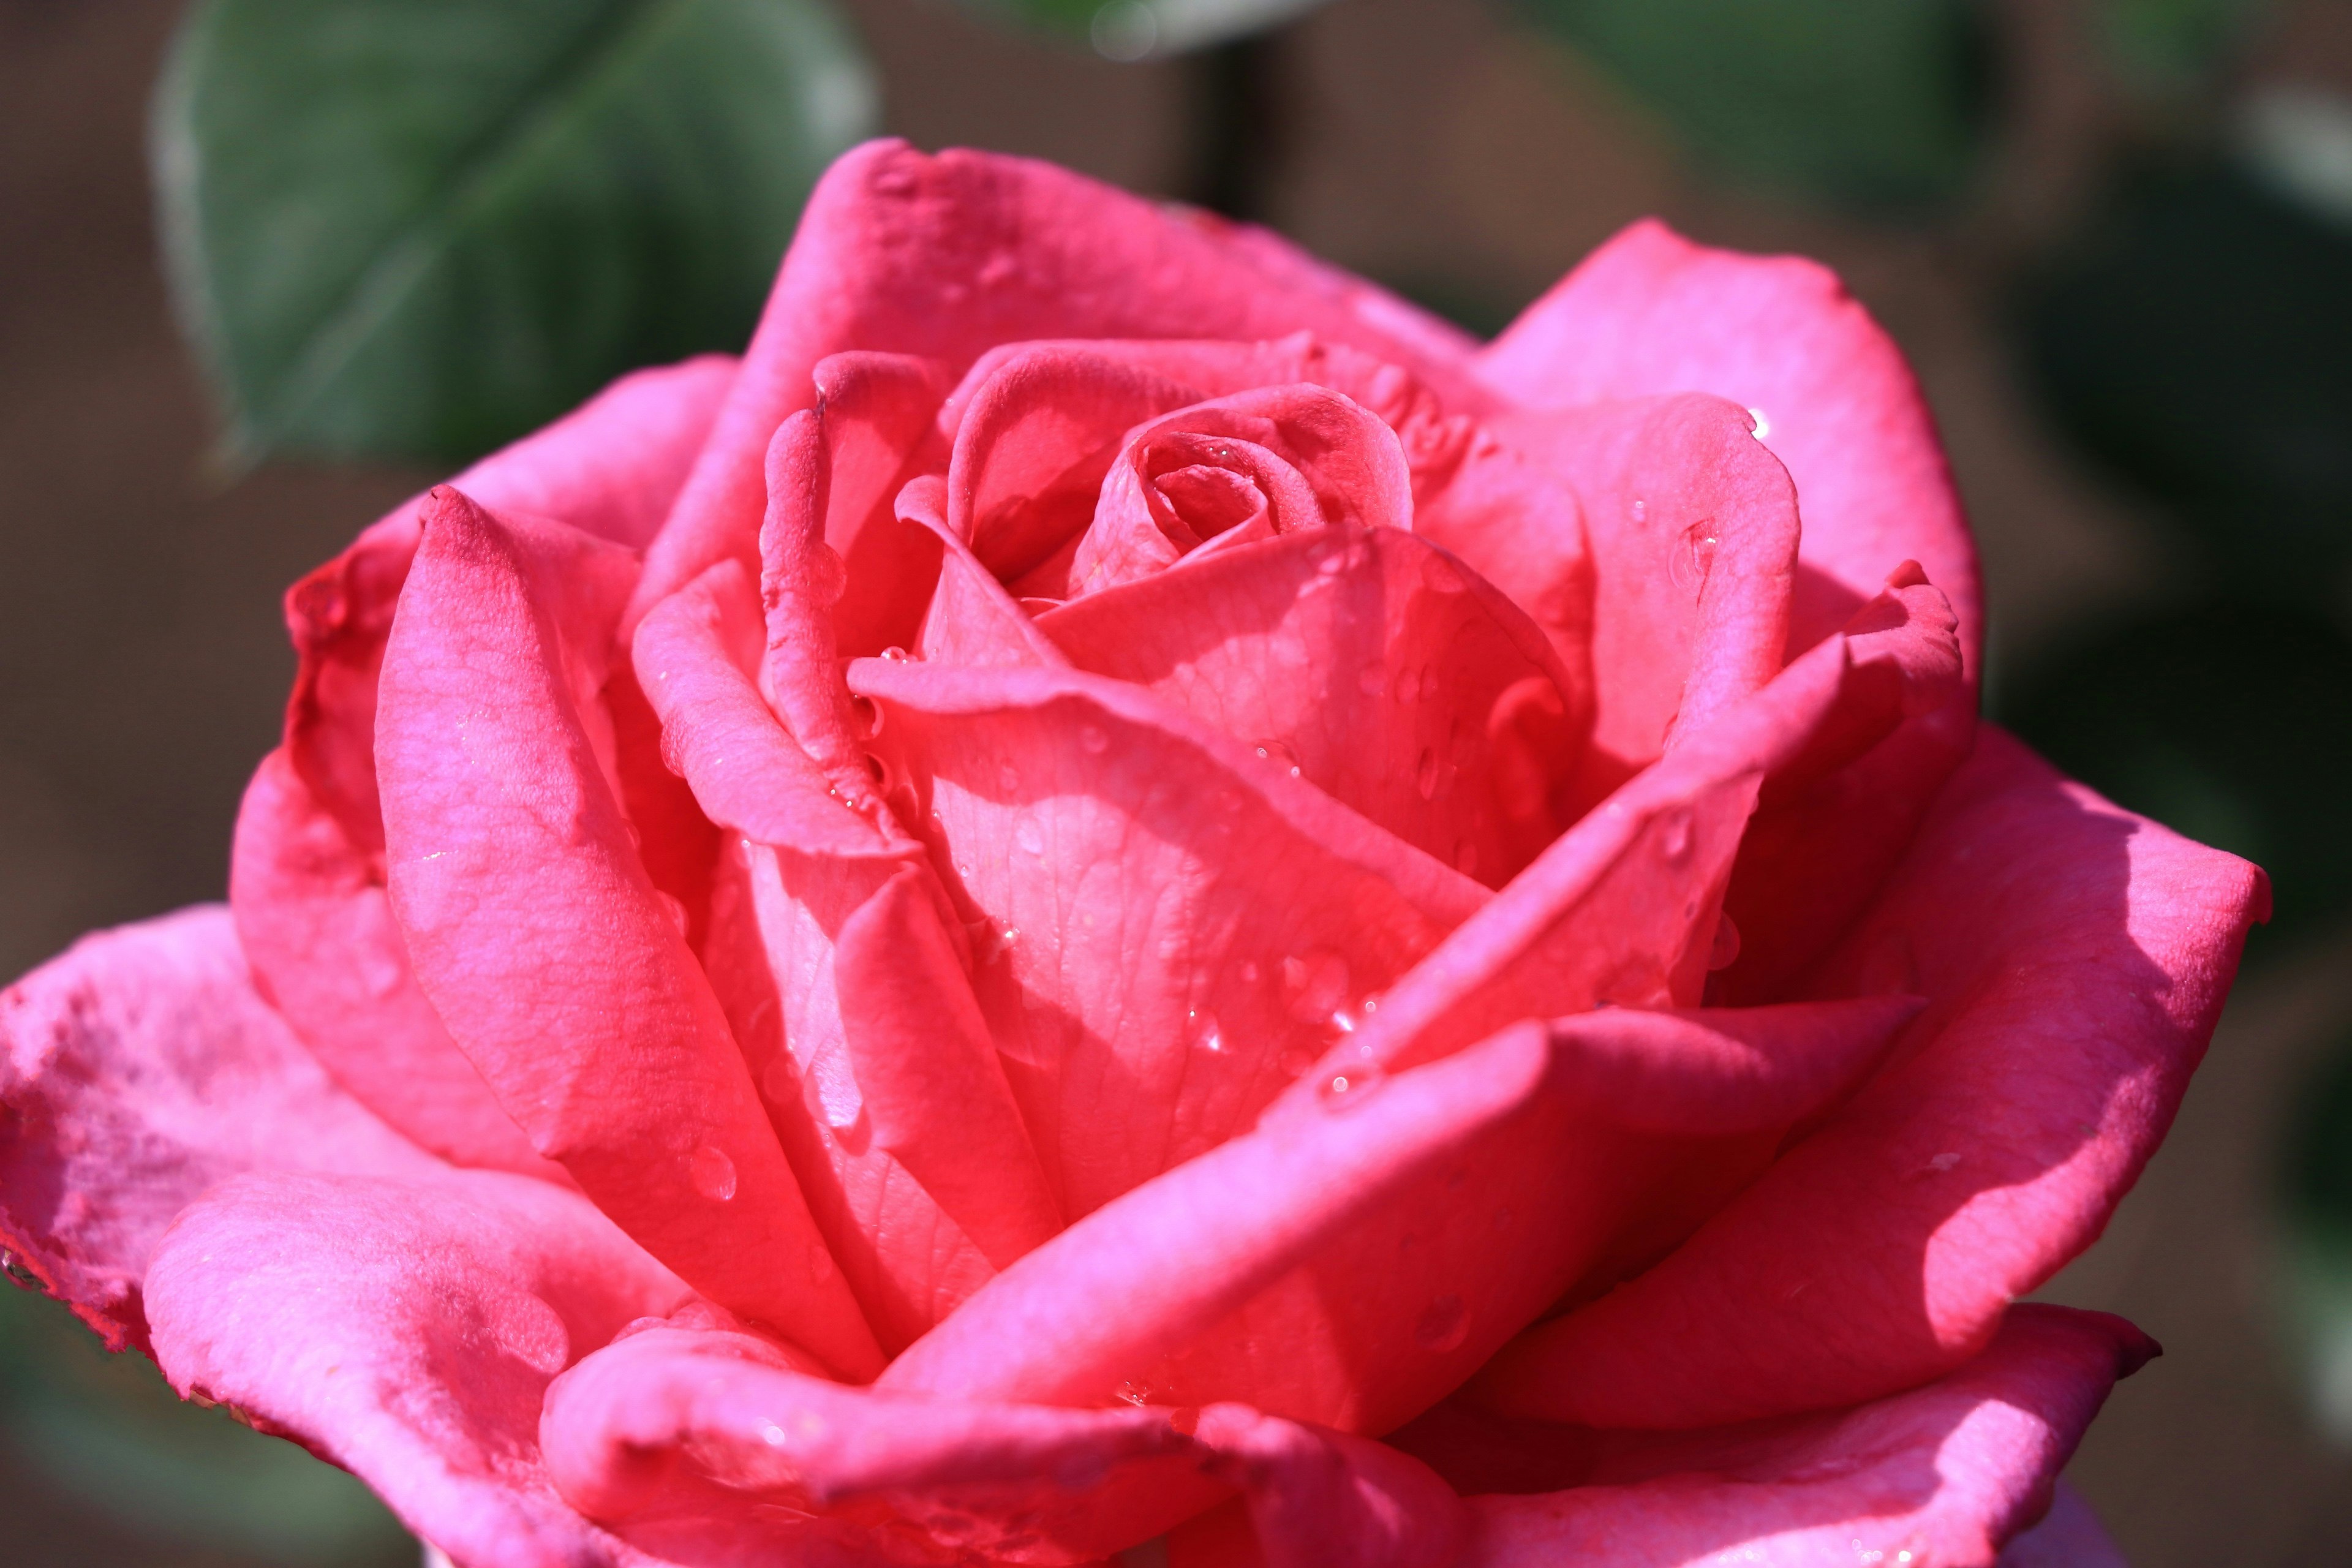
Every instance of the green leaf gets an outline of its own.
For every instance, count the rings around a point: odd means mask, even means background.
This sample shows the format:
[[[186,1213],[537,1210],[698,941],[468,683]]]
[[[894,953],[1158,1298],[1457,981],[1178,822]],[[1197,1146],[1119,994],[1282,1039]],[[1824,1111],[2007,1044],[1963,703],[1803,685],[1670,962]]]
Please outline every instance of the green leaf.
[[[1289,21],[1328,0],[967,0],[973,9],[1034,29],[1090,39],[1098,54],[1123,62],[1171,56],[1229,42]]]
[[[368,1568],[415,1562],[415,1543],[362,1483],[291,1444],[241,1426],[225,1411],[182,1403],[146,1358],[133,1352],[110,1356],[62,1303],[0,1285],[0,1436],[14,1458],[115,1521],[153,1536],[305,1568]]]
[[[1865,206],[1906,205],[1951,195],[1966,184],[1976,165],[1990,117],[1990,50],[1983,17],[1971,0],[1520,0],[1526,13],[1582,49],[1665,118],[1696,152],[1734,174]]]
[[[814,178],[872,123],[875,89],[855,42],[817,0],[201,0],[186,15],[156,92],[151,145],[173,294],[227,408],[232,460],[282,449],[457,462],[547,421],[629,367],[743,344]]]

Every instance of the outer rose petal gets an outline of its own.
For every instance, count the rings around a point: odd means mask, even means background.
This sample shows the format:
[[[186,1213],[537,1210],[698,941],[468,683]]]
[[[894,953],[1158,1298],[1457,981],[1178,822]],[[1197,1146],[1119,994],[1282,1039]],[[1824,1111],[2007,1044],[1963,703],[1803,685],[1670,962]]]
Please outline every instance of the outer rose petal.
[[[535,1441],[542,1397],[551,1378],[635,1317],[669,1312],[688,1291],[576,1194],[505,1173],[447,1172],[409,1180],[270,1174],[238,1177],[187,1208],[160,1248],[147,1280],[156,1355],[176,1388],[230,1405],[252,1425],[295,1438],[361,1476],[416,1531],[471,1568],[618,1568],[640,1559],[572,1511],[551,1487]]]
[[[845,1543],[862,1560],[968,1563],[970,1550],[1051,1563],[1097,1557],[1164,1528],[1169,1504],[1199,1506],[1217,1494],[1193,1474],[1192,1447],[1163,1411],[1088,1410],[935,1400],[848,1388],[813,1376],[771,1345],[742,1333],[653,1326],[622,1338],[564,1374],[551,1390],[541,1430],[554,1481],[575,1506],[648,1548],[687,1563],[832,1563]],[[1122,1524],[1141,1504],[1147,1517]]]
[[[438,1168],[334,1084],[254,989],[226,910],[205,906],[90,936],[0,994],[0,1245],[68,1300],[117,1350],[148,1337],[140,1295],[151,1256],[178,1211],[207,1188],[243,1171],[278,1169],[414,1174]]]
[[[395,602],[418,541],[420,499],[405,503],[287,595],[288,623],[300,662],[282,747],[257,773],[238,819],[229,892],[242,940],[266,990],[332,1073],[408,1136],[457,1162],[561,1174],[535,1155],[418,993],[384,901],[373,745],[376,678]],[[577,412],[473,466],[458,481],[486,504],[560,521],[614,542],[638,546],[656,529],[734,374],[733,359],[713,356],[625,377]]]
[[[1541,1496],[1472,1498],[1476,1525],[1459,1568],[1547,1568],[1562,1562],[1653,1568],[1752,1560],[1800,1568],[1842,1568],[1859,1560],[1916,1568],[1991,1568],[2002,1543],[2047,1508],[2057,1473],[2116,1378],[2137,1369],[2156,1347],[2122,1320],[2048,1307],[2016,1307],[1983,1354],[1937,1383],[1846,1412],[1741,1432],[1691,1434],[1603,1460],[1583,1485]]]
[[[2128,1568],[2125,1560],[2089,1506],[2062,1478],[2056,1485],[2051,1508],[2041,1522],[2011,1540],[1999,1561],[1998,1568]]]
[[[1276,237],[1153,204],[1042,163],[958,149],[926,156],[899,141],[869,143],[836,161],[814,192],[736,385],[647,564],[647,576],[626,624],[723,555],[748,558],[761,510],[761,460],[771,435],[791,413],[813,405],[812,368],[831,353],[856,349],[933,356],[959,374],[990,347],[1034,338],[1276,338],[1305,329],[1408,368],[1453,405],[1477,409],[1490,401],[1465,373],[1467,341],[1406,304],[1313,261]]]
[[[1491,387],[1528,407],[1559,409],[1610,399],[1682,392],[1711,393],[1759,411],[1764,440],[1794,479],[1805,524],[1790,647],[1801,651],[1836,629],[1898,561],[1916,559],[1954,604],[1969,678],[1976,676],[1983,618],[1975,553],[1928,411],[1902,354],[1828,270],[1802,258],[1749,257],[1694,245],[1653,220],[1623,230],[1536,303],[1480,355],[1477,374]]]
[[[950,384],[949,372],[938,361],[913,355],[849,352],[819,361],[813,376],[826,441],[829,468],[824,537],[846,568],[846,592],[834,609],[837,644],[852,655],[870,655],[911,642],[919,605],[907,585],[929,574],[931,551],[927,541],[895,523],[890,503],[905,482],[919,471],[937,472],[945,466],[944,446],[932,430],[932,418]]]
[[[1821,974],[1817,994],[1909,991],[1931,999],[1880,1076],[1661,1266],[1582,1310],[1534,1330],[1481,1375],[1480,1395],[1497,1408],[1599,1426],[1676,1427],[1722,1423],[1874,1397],[1961,1364],[1993,1333],[2006,1302],[2034,1289],[2094,1238],[2166,1131],[2210,1032],[2249,924],[2266,911],[2262,874],[2237,858],[2194,845],[2069,784],[2010,738],[1986,726],[1886,890]]]
[[[856,1374],[879,1361],[867,1329],[820,1242],[719,1007],[675,918],[648,880],[599,763],[576,689],[583,645],[600,650],[627,578],[607,579],[601,602],[591,598],[603,564],[590,553],[547,561],[567,540],[511,530],[446,490],[418,556],[386,656],[379,740],[392,900],[426,995],[519,1122],[618,1222],[720,1304],[782,1327],[828,1363]]]
[[[1410,1456],[1379,1443],[1258,1415],[1244,1407],[1226,1405],[1203,1411],[1196,1434],[1221,1457],[1212,1470],[1244,1488],[1247,1524],[1229,1510],[1181,1528],[1171,1538],[1171,1568],[1200,1568],[1210,1563],[1269,1568],[1443,1568],[1458,1561],[1473,1528],[1471,1511],[1443,1480]]]

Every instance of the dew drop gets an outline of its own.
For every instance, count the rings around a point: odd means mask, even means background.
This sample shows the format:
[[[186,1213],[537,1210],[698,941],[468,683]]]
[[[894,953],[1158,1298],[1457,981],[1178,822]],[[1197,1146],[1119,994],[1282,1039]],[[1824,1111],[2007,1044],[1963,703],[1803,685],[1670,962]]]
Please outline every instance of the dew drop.
[[[1727,968],[1738,960],[1741,945],[1740,935],[1731,918],[1726,913],[1719,917],[1713,937],[1706,966],[1710,972]]]
[[[1689,856],[1692,847],[1692,826],[1689,813],[1685,810],[1678,810],[1670,815],[1663,823],[1660,842],[1661,851],[1670,862],[1680,863]]]
[[[1636,497],[1632,500],[1630,509],[1632,520],[1638,524],[1646,521],[1646,502],[1644,499]]]
[[[797,1066],[788,1051],[779,1050],[760,1075],[760,1088],[766,1098],[781,1105],[791,1105],[796,1102],[799,1092],[799,1077]]]
[[[703,1144],[694,1150],[688,1163],[689,1179],[695,1190],[706,1199],[724,1203],[734,1198],[738,1186],[738,1175],[735,1164],[724,1151],[712,1144]]]
[[[1326,1110],[1339,1112],[1356,1110],[1367,1102],[1385,1080],[1385,1075],[1377,1063],[1363,1062],[1332,1073],[1317,1084],[1316,1090],[1319,1105]]]
[[[686,906],[672,894],[656,889],[656,896],[679,934],[684,937],[689,930],[689,918]]]
[[[1452,595],[1465,592],[1467,585],[1457,568],[1444,555],[1433,552],[1423,557],[1421,567],[1421,577],[1424,587],[1438,594]]]
[[[1079,742],[1084,751],[1091,754],[1099,755],[1108,750],[1109,743],[1109,736],[1101,727],[1092,724],[1084,724],[1078,730]]]
[[[884,649],[880,656],[883,660],[895,663],[908,662],[910,656],[906,648],[894,645]]]
[[[1039,825],[1033,816],[1024,816],[1016,824],[1013,834],[1014,841],[1022,850],[1033,856],[1042,855],[1045,847],[1044,839]]]
[[[1759,441],[1766,439],[1771,433],[1772,426],[1765,412],[1759,408],[1750,407],[1747,409],[1754,422],[1753,437]]]
[[[1440,760],[1434,749],[1430,747],[1423,747],[1415,763],[1414,780],[1416,790],[1424,801],[1433,799],[1437,792],[1440,769]]]
[[[1410,705],[1418,700],[1422,687],[1422,675],[1415,669],[1405,669],[1399,672],[1394,686],[1395,698],[1400,704]]]
[[[1302,770],[1293,751],[1280,740],[1268,740],[1260,742],[1253,749],[1257,758],[1286,772],[1291,778],[1301,777]]]
[[[1244,960],[1236,967],[1236,976],[1244,985],[1255,985],[1260,979],[1262,972],[1260,967],[1254,960]]]
[[[819,542],[808,556],[811,585],[819,602],[827,605],[836,604],[845,594],[847,579],[845,565],[840,554],[829,545]]]
[[[999,766],[999,782],[1002,791],[1008,795],[1017,794],[1021,785],[1022,776],[1018,769],[1009,762]]]
[[[831,1281],[836,1271],[836,1266],[827,1247],[822,1242],[812,1242],[808,1247],[805,1262],[808,1275],[812,1281],[822,1284]]]
[[[1446,1295],[1433,1300],[1416,1320],[1413,1336],[1417,1344],[1432,1352],[1444,1353],[1458,1348],[1466,1340],[1469,1321],[1465,1305],[1461,1296]]]
[[[1141,1406],[1147,1403],[1153,1392],[1149,1385],[1128,1380],[1121,1383],[1115,1391],[1118,1398],[1133,1405]]]
[[[1706,519],[1694,524],[1684,532],[1673,566],[1675,577],[1696,596],[1702,593],[1720,543],[1720,530],[1713,519]]]

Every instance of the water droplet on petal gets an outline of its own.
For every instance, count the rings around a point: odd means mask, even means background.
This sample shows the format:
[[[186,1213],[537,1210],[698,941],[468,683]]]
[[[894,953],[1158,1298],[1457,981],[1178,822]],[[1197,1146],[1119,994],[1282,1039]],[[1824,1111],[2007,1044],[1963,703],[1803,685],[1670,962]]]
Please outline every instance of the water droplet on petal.
[[[689,927],[688,913],[684,904],[672,894],[656,889],[656,896],[679,934],[683,937],[688,933]]]
[[[724,1151],[712,1144],[703,1144],[694,1150],[688,1161],[689,1180],[695,1190],[704,1197],[715,1202],[728,1202],[735,1196],[738,1186],[738,1175],[735,1164]]]
[[[1644,499],[1636,497],[1632,500],[1630,509],[1632,520],[1638,524],[1646,521],[1646,502]]]
[[[1254,749],[1256,757],[1287,773],[1291,778],[1301,777],[1302,770],[1293,751],[1280,740],[1268,740],[1258,743]]]
[[[1738,957],[1741,945],[1740,935],[1731,918],[1726,914],[1719,916],[1712,942],[1707,964],[1708,971],[1717,971],[1729,967]]]
[[[1255,961],[1244,960],[1236,966],[1236,977],[1244,985],[1255,985],[1259,981],[1262,972],[1260,967]]]
[[[1317,1085],[1318,1100],[1323,1109],[1332,1111],[1352,1110],[1365,1104],[1386,1079],[1384,1073],[1378,1063],[1366,1061],[1330,1074]]]
[[[908,662],[910,656],[906,648],[894,645],[884,649],[880,656],[883,660],[895,663]]]
[[[809,1277],[814,1283],[823,1284],[832,1279],[836,1272],[836,1266],[827,1247],[819,1241],[809,1246],[805,1261]]]
[[[1008,796],[1018,793],[1021,784],[1021,775],[1017,768],[1009,763],[999,765],[999,782],[1002,791]]]
[[[1435,796],[1439,781],[1440,759],[1433,748],[1423,747],[1415,763],[1414,780],[1416,790],[1423,799],[1431,800]]]
[[[760,1086],[764,1097],[781,1105],[791,1105],[796,1101],[800,1091],[798,1068],[789,1052],[779,1050],[760,1075]]]
[[[1689,856],[1692,846],[1692,822],[1688,810],[1676,810],[1668,816],[1661,826],[1660,850],[1670,862],[1679,863]]]
[[[1045,846],[1041,828],[1034,816],[1023,816],[1016,824],[1013,834],[1014,841],[1023,851],[1034,856],[1043,854]]]
[[[1079,742],[1084,751],[1091,754],[1099,755],[1108,750],[1109,743],[1108,734],[1100,727],[1093,724],[1084,724],[1078,730]]]
[[[1469,1321],[1465,1304],[1460,1296],[1447,1295],[1433,1300],[1418,1318],[1414,1329],[1414,1340],[1421,1347],[1433,1352],[1443,1353],[1457,1349],[1467,1338]]]
[[[1128,1380],[1121,1383],[1115,1392],[1118,1398],[1133,1405],[1141,1406],[1147,1403],[1152,1392],[1149,1385]]]
[[[1672,563],[1673,574],[1676,581],[1691,591],[1695,598],[1702,594],[1720,542],[1720,531],[1713,519],[1707,519],[1693,524],[1683,535],[1679,550]]]
[[[1423,677],[1420,672],[1414,669],[1400,670],[1396,679],[1394,689],[1396,700],[1400,704],[1410,705],[1417,701],[1421,692]]]
[[[1764,411],[1759,408],[1748,407],[1748,411],[1754,422],[1753,437],[1761,442],[1770,435],[1772,427],[1770,421]]]

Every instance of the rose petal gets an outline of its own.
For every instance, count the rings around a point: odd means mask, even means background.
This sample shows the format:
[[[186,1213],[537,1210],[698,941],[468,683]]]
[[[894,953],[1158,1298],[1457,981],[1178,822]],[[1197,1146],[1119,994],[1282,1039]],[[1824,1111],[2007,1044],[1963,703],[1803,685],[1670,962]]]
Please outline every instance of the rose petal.
[[[639,1558],[570,1510],[551,1486],[535,1441],[545,1388],[557,1373],[635,1317],[668,1312],[688,1292],[576,1194],[506,1173],[451,1172],[407,1180],[276,1173],[239,1176],[192,1204],[158,1249],[147,1280],[157,1358],[177,1389],[230,1405],[249,1424],[292,1437],[361,1476],[413,1529],[457,1560],[484,1568],[633,1567]]]
[[[2162,1135],[2208,1038],[2246,931],[2266,898],[2259,872],[2231,857],[2195,846],[2070,785],[2012,741],[1986,727],[1891,883],[1819,979],[1818,995],[1908,991],[1931,999],[1878,1078],[1659,1268],[1580,1311],[1534,1330],[1488,1371],[1479,1386],[1498,1408],[1614,1427],[1701,1426],[1874,1397],[1956,1367],[1984,1345],[2008,1300],[2033,1289],[2095,1237]]]
[[[813,405],[812,367],[830,354],[853,348],[935,357],[958,375],[991,346],[1035,339],[1157,338],[1272,339],[1304,329],[1407,368],[1451,405],[1480,408],[1489,402],[1466,374],[1467,340],[1406,304],[1312,260],[1275,237],[1160,205],[1042,163],[961,149],[926,156],[899,141],[873,142],[836,161],[813,194],[735,387],[660,539],[649,549],[646,578],[626,624],[721,556],[749,557],[762,503],[761,463],[772,434],[792,412]]]
[[[924,825],[935,867],[980,941],[974,986],[1065,1215],[1076,1215],[1232,1134],[1316,1054],[1366,993],[1385,987],[1485,896],[1475,885],[1135,688],[1065,668],[967,668],[866,659],[850,665],[851,689],[877,703],[885,721],[873,744],[909,795],[904,819]]]
[[[1377,1442],[1259,1415],[1243,1406],[1223,1405],[1202,1411],[1196,1439],[1220,1456],[1211,1471],[1244,1488],[1248,1521],[1213,1517],[1184,1527],[1171,1536],[1169,1559],[1171,1565],[1248,1564],[1272,1568],[1428,1568],[1457,1563],[1471,1533],[1472,1514],[1450,1487],[1412,1457]]]
[[[845,564],[845,591],[833,610],[838,646],[853,655],[871,655],[911,641],[917,611],[907,585],[929,573],[928,542],[897,525],[890,506],[900,487],[917,472],[945,469],[945,447],[932,432],[933,416],[950,383],[947,368],[937,361],[912,355],[849,351],[818,362],[812,374],[830,460],[824,539]]]
[[[1673,736],[1685,734],[1769,680],[1783,665],[1799,543],[1798,501],[1784,468],[1750,435],[1746,413],[1716,398],[1685,395],[1612,404],[1500,423],[1499,430],[1570,482],[1579,497],[1594,573],[1591,654],[1598,706],[1580,806],[1594,801],[1662,753]],[[1521,574],[1507,569],[1498,581],[1517,582]]]
[[[1652,219],[1621,232],[1531,307],[1479,356],[1478,374],[1491,387],[1528,407],[1558,409],[1610,399],[1687,392],[1721,395],[1758,412],[1760,438],[1785,465],[1795,484],[1805,523],[1789,647],[1798,653],[1837,629],[1897,561],[1918,560],[1956,607],[1969,679],[1976,679],[1983,618],[1975,552],[1928,410],[1902,353],[1826,268],[1795,257],[1757,258],[1694,245]]]
[[[938,541],[940,566],[916,647],[925,660],[963,666],[1066,666],[1068,661],[947,521],[947,484],[935,477],[912,479],[897,499],[898,516],[909,527],[919,528]]]
[[[1201,401],[1200,390],[1076,345],[1016,345],[987,359],[989,374],[957,404],[946,499],[948,525],[1001,580],[1011,583],[1033,570],[1088,525],[1097,494],[1129,430],[1160,415]]]
[[[1762,690],[1727,710],[1579,822],[1392,991],[1350,1049],[1393,1066],[1442,1053],[1517,1017],[1561,1016],[1601,1003],[1649,1006],[1694,1005],[1713,951],[1717,903],[1758,787],[1766,779],[1838,767],[1889,732],[1908,709],[1948,694],[1958,676],[1948,613],[1930,588],[1884,593],[1841,635],[1802,655]]]
[[[337,1079],[412,1138],[461,1163],[495,1165],[560,1177],[557,1168],[537,1158],[424,1002],[383,904],[381,826],[373,750],[377,673],[397,597],[416,547],[422,498],[404,504],[287,594],[287,616],[300,662],[281,749],[257,773],[238,818],[229,890],[242,941],[267,992]],[[593,535],[635,546],[654,532],[735,373],[732,359],[712,356],[625,377],[574,414],[473,466],[458,481],[486,504],[569,522]],[[669,846],[662,824],[642,824],[656,860]]]
[[[1497,591],[1433,545],[1395,528],[1332,527],[1249,544],[1075,600],[1040,615],[1035,624],[1078,668],[1148,689],[1199,721],[1249,744],[1272,766],[1290,769],[1362,816],[1456,869],[1498,886],[1559,832],[1551,794],[1576,766],[1578,736],[1569,729],[1572,686],[1542,632]]]
[[[2154,1344],[2120,1319],[2048,1307],[2016,1307],[1984,1353],[1938,1382],[1849,1411],[1722,1433],[1700,1432],[1605,1449],[1572,1489],[1529,1496],[1481,1496],[1468,1500],[1476,1522],[1461,1568],[1529,1568],[1566,1562],[1665,1567],[1749,1560],[1794,1564],[1910,1563],[1930,1568],[1987,1568],[2008,1540],[2046,1508],[2056,1474],[2114,1383],[2154,1353]]]
[[[0,1246],[80,1313],[117,1350],[148,1339],[141,1289],[151,1257],[178,1211],[205,1190],[243,1171],[277,1169],[415,1173],[436,1166],[335,1085],[254,989],[226,910],[202,906],[89,937],[0,994]]]
[[[813,1377],[772,1346],[741,1333],[655,1326],[621,1339],[563,1374],[550,1391],[541,1429],[550,1469],[574,1506],[645,1543],[696,1563],[714,1556],[801,1563],[805,1552],[836,1542],[900,1549],[892,1561],[945,1561],[946,1550],[906,1551],[911,1541],[1038,1561],[1047,1542],[1061,1548],[1043,1561],[1096,1558],[1165,1526],[1163,1518],[1122,1526],[1118,1515],[1152,1503],[1198,1506],[1216,1492],[1192,1474],[1193,1447],[1161,1412],[1126,1409],[1078,1411],[1028,1405],[940,1401],[853,1389]],[[687,1542],[709,1542],[716,1551],[678,1550]]]
[[[1228,498],[1214,504],[1213,518],[1183,516],[1174,500],[1197,486],[1163,489],[1163,477],[1202,468],[1224,468],[1256,492],[1272,532],[1330,526],[1410,529],[1412,518],[1412,479],[1393,432],[1375,416],[1338,394],[1307,384],[1256,389],[1178,411],[1132,432],[1104,483],[1093,520],[1072,557],[1066,597],[1088,595],[1160,570],[1249,515]]]
[[[898,1349],[921,1333],[995,1272],[986,1254],[900,1160],[866,1110],[866,1076],[883,1077],[887,1058],[866,1066],[854,1060],[840,994],[835,941],[877,893],[911,871],[929,879],[919,850],[841,802],[761,700],[737,662],[756,663],[761,646],[759,606],[740,564],[727,560],[656,608],[639,627],[634,646],[641,678],[660,701],[666,747],[712,817],[730,830],[700,957],[821,1231],[886,1348]],[[1029,1192],[1008,1184],[1001,1202],[975,1205],[990,1244],[1016,1252],[1032,1240],[1011,1223],[1036,1208]],[[998,1153],[1022,1134],[1007,1097],[1010,1136],[974,1143]],[[919,1077],[929,1042],[921,1040],[909,1065]],[[903,1079],[890,1076],[874,1086],[887,1100]],[[992,1191],[967,1184],[958,1195],[968,1202]],[[959,968],[951,981],[969,998],[969,984]]]
[[[959,1311],[896,1359],[877,1388],[970,1399],[1081,1403],[1100,1399],[1246,1302],[1336,1235],[1355,1226],[1397,1191],[1527,1105],[1542,1087],[1551,1057],[1544,1029],[1529,1024],[1398,1079],[1357,1108],[1273,1119],[1111,1202],[997,1277]]]
[[[965,973],[940,926],[928,869],[911,866],[897,873],[842,923],[836,939],[834,976],[849,1057],[877,1144],[906,1167],[995,1267],[1001,1269],[1060,1231],[1062,1225]]]
[[[392,900],[425,994],[513,1117],[625,1229],[719,1303],[782,1327],[830,1363],[856,1373],[879,1361],[867,1330],[837,1272],[810,1267],[822,1246],[715,1001],[674,917],[646,877],[565,679],[583,641],[601,648],[629,579],[563,540],[500,523],[446,489],[426,530],[385,658],[378,739]],[[600,605],[566,611],[561,595],[585,596],[603,576],[608,588]],[[547,552],[564,547],[572,558],[543,564]]]
[[[446,1030],[415,981],[375,858],[356,853],[344,828],[299,775],[282,746],[266,757],[247,789],[237,821],[230,888],[239,942],[269,1000],[285,1017],[311,1023],[312,1052],[392,1126],[425,1147],[459,1164],[507,1169],[568,1182],[560,1166],[541,1159]]]

